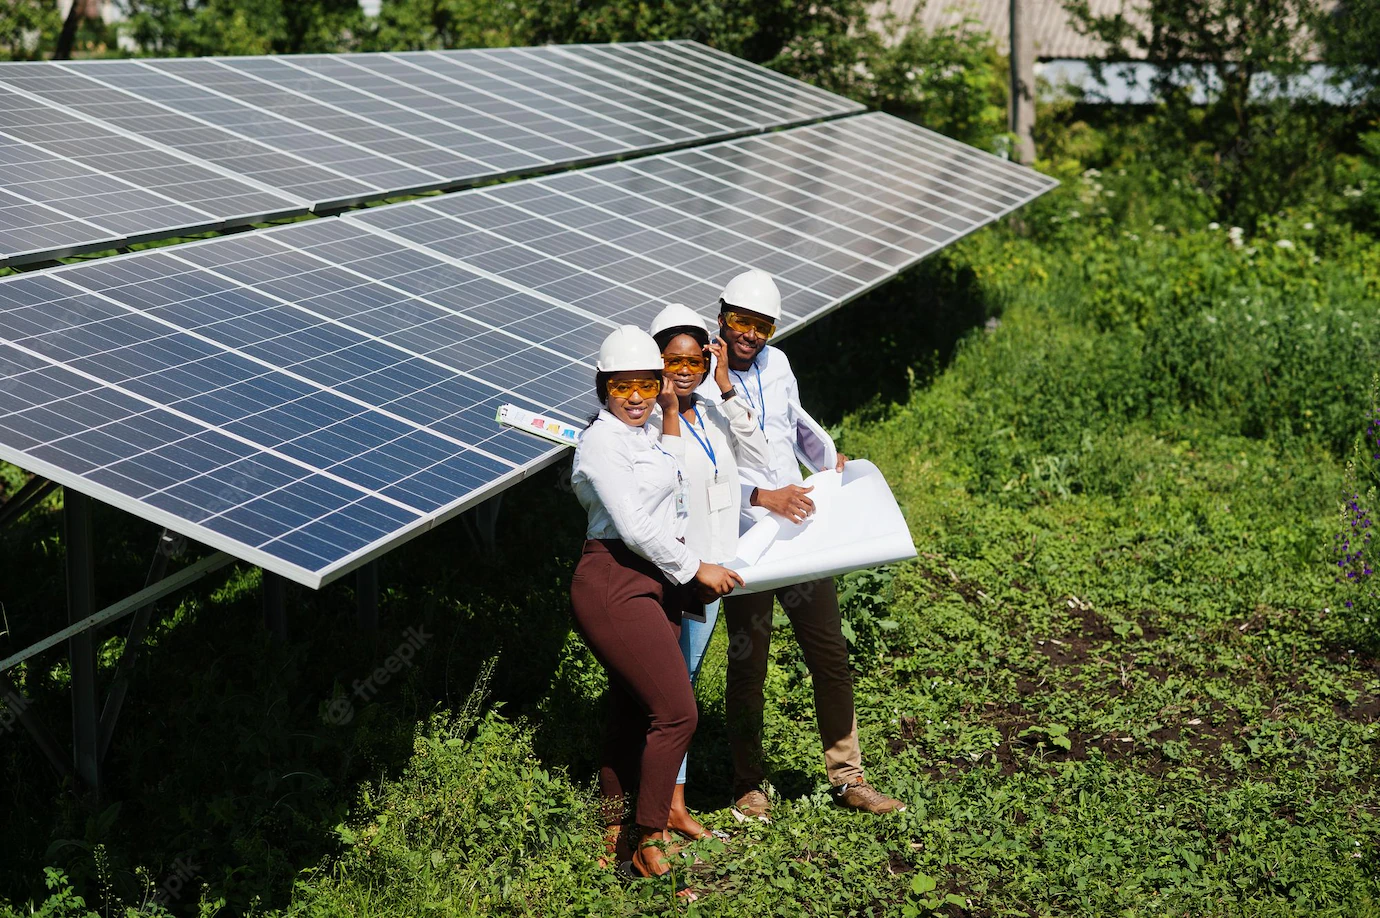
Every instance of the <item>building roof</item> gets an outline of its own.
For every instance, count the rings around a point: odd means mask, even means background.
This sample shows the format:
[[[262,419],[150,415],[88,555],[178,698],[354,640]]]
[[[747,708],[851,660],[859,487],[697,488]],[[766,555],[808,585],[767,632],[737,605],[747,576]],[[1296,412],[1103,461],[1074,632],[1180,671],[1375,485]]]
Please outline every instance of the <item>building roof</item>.
[[[1009,0],[885,0],[876,7],[879,14],[888,9],[904,21],[919,11],[919,25],[931,32],[961,24],[966,20],[974,21],[975,27],[991,34],[1000,54],[1007,54],[1009,34]],[[1077,33],[1061,0],[1024,0],[1034,43],[1036,57],[1046,59],[1072,58],[1077,59],[1101,58],[1106,56],[1103,42]],[[1112,15],[1122,10],[1123,0],[1090,0],[1090,8],[1095,15]],[[1144,57],[1138,50],[1127,48],[1128,56]]]
[[[1009,0],[882,0],[873,8],[878,16],[888,9],[905,21],[919,9],[919,24],[930,32],[961,24],[965,19],[975,21],[976,27],[991,34],[1001,54],[1007,54],[1009,35]],[[1024,0],[1033,37],[1035,57],[1043,59],[1100,59],[1108,56],[1106,47],[1100,40],[1078,33],[1061,0]],[[1139,4],[1126,0],[1089,0],[1090,11],[1096,16],[1111,16],[1123,11],[1134,25],[1145,21]],[[1124,56],[1134,59],[1145,58],[1143,51],[1128,44],[1124,49]],[[1322,9],[1330,10],[1338,6],[1338,0],[1321,0]]]

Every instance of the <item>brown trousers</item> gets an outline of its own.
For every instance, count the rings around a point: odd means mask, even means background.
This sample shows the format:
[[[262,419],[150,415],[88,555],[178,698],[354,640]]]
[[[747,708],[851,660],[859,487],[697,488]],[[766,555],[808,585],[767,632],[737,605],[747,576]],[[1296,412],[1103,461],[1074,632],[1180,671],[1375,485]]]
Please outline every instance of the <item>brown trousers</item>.
[[[690,599],[688,591],[669,582],[653,564],[638,556],[619,540],[588,540],[570,585],[576,628],[609,675],[609,689],[605,736],[599,778],[608,823],[619,822],[628,796],[637,793],[636,823],[658,831],[666,826],[679,767],[696,729],[698,713],[690,679],[678,643],[682,610]]]
[[[773,601],[778,599],[789,619],[812,678],[815,706],[828,779],[835,786],[859,779],[863,774],[854,705],[853,685],[834,581],[829,577],[768,592],[726,597],[723,606],[729,640],[725,708],[734,769],[734,797],[763,786],[765,775],[762,747],[764,694],[773,618]]]

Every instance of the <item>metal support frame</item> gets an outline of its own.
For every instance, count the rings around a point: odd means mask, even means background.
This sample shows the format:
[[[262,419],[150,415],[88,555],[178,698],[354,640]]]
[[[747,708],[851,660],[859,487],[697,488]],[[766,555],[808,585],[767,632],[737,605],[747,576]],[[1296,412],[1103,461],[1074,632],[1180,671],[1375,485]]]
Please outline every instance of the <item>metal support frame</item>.
[[[164,530],[143,590],[94,613],[94,559],[90,498],[65,488],[63,502],[63,517],[69,626],[1,660],[0,674],[51,648],[67,642],[71,668],[73,743],[69,754],[36,715],[31,701],[1,674],[0,691],[7,714],[24,726],[61,777],[76,775],[88,791],[99,797],[103,765],[133,670],[147,632],[155,603],[234,560],[227,554],[216,553],[165,577],[168,560],[181,554],[184,538]],[[99,695],[95,654],[97,627],[131,614],[136,614],[111,687],[98,713]]]
[[[117,720],[128,690],[130,680],[149,627],[157,601],[150,601],[134,615],[130,630],[101,714],[99,743],[102,760],[107,754]],[[164,579],[169,557],[180,553],[184,544],[182,537],[165,529],[160,535],[155,555],[145,582],[145,590]]]
[[[86,628],[68,637],[71,680],[74,770],[89,790],[98,795],[100,786],[100,723],[97,701],[98,692],[94,629]],[[65,488],[63,512],[69,624],[76,624],[90,617],[95,612],[93,556],[91,524],[91,503],[89,497]]]
[[[503,491],[475,506],[467,515],[473,528],[470,535],[480,550],[491,556],[497,553],[496,528],[502,505]]]
[[[356,573],[357,622],[360,629],[368,633],[377,632],[379,621],[379,588],[378,561],[373,561],[359,568]]]
[[[34,475],[11,497],[0,508],[0,528],[5,527],[17,519],[42,500],[57,487],[56,482]]]
[[[286,598],[286,589],[287,581],[281,576],[265,570],[262,574],[262,597],[265,628],[277,639],[283,641],[287,641]]]
[[[60,777],[66,778],[72,775],[73,771],[71,759],[55,736],[36,715],[32,708],[33,702],[7,679],[0,675],[0,697],[3,697],[9,715],[20,723],[28,732]]]

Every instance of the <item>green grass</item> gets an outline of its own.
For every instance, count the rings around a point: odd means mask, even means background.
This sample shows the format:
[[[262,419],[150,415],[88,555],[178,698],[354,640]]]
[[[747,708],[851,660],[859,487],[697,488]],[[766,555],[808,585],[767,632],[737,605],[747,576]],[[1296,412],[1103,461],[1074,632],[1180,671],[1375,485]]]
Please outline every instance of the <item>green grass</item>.
[[[905,511],[921,556],[914,562],[842,579],[866,763],[872,781],[909,802],[907,813],[877,819],[839,810],[827,798],[806,670],[784,627],[768,678],[767,759],[778,802],[773,825],[739,828],[725,810],[729,770],[723,724],[724,633],[716,633],[698,687],[703,716],[691,757],[689,802],[732,839],[689,870],[705,897],[687,912],[708,916],[926,915],[1380,915],[1377,731],[1380,687],[1372,609],[1344,610],[1327,564],[1348,444],[1366,422],[1364,394],[1376,356],[1376,245],[1338,231],[1294,248],[1239,250],[1206,229],[1118,238],[1101,225],[1070,229],[1059,199],[1031,210],[1026,228],[989,231],[789,342],[809,402],[837,419],[841,447],[882,467]],[[555,469],[509,492],[495,556],[483,556],[458,522],[408,545],[385,560],[384,633],[369,641],[351,628],[349,584],[291,596],[294,643],[275,647],[259,630],[255,572],[228,571],[161,616],[116,739],[109,801],[93,812],[64,797],[21,737],[2,738],[9,815],[0,879],[17,915],[45,899],[40,868],[62,866],[88,905],[55,896],[44,906],[51,917],[144,908],[182,856],[198,866],[193,887],[168,904],[177,912],[329,916],[628,915],[678,911],[660,889],[622,885],[593,864],[599,848],[592,787],[604,676],[570,628],[565,593],[581,530],[579,511]],[[0,563],[10,621],[28,638],[52,625],[33,611],[59,592],[57,523],[50,506],[7,535]],[[101,580],[112,597],[126,590],[155,534],[114,514],[101,515]],[[350,689],[399,647],[410,625],[430,636],[411,666],[366,702]],[[23,672],[46,715],[62,719],[65,677],[55,654]],[[1275,331],[1292,304],[1316,314],[1346,311],[1346,324]]]

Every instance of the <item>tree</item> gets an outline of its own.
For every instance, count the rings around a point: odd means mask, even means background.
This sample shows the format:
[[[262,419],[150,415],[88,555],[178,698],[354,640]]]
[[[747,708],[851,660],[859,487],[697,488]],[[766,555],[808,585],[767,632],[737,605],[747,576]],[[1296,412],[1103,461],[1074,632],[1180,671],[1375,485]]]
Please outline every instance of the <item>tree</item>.
[[[122,0],[129,34],[144,52],[169,56],[223,55],[277,53],[328,53],[350,50],[356,41],[364,19],[357,0]]]
[[[377,17],[363,41],[366,50],[417,50],[477,47],[504,47],[522,43],[514,32],[520,17],[517,0],[384,0]]]
[[[11,60],[28,60],[40,57],[44,49],[53,45],[61,23],[55,0],[0,0],[0,55]]]
[[[1005,82],[989,36],[967,23],[932,34],[918,23],[919,9],[911,17],[873,16],[873,5],[863,0],[825,0],[815,3],[757,0],[679,3],[648,0],[529,0],[522,5],[521,39],[531,44],[676,39],[694,39],[768,67],[985,147],[1004,131]]]
[[[70,5],[57,41],[53,57],[57,60],[67,60],[71,58],[72,51],[75,45],[78,31],[83,21],[86,17],[86,5],[80,0],[71,0]]]
[[[1351,100],[1357,104],[1368,105],[1373,111],[1380,107],[1380,3],[1375,0],[1349,0],[1340,4],[1331,16],[1324,20],[1323,34],[1327,62],[1337,68],[1337,77],[1351,92]]]
[[[1318,40],[1326,21],[1315,0],[1151,0],[1111,15],[1094,14],[1087,0],[1065,0],[1073,22],[1106,45],[1110,60],[1125,60],[1133,48],[1156,68],[1150,84],[1164,112],[1152,122],[1160,127],[1159,147],[1190,165],[1192,179],[1216,200],[1223,217],[1251,225],[1258,216],[1303,200],[1326,177],[1336,114],[1320,104],[1306,104],[1295,95],[1301,79],[1319,54]]]

